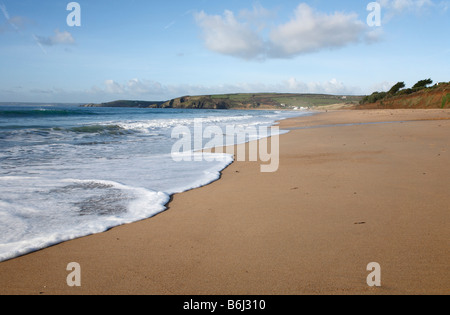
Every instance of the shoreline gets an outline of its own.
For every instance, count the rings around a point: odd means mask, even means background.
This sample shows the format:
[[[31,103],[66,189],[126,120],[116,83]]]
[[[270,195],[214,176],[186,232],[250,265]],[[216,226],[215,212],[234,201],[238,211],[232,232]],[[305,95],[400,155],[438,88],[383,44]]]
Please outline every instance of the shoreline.
[[[166,211],[146,220],[114,228],[106,232],[62,243],[40,251],[0,263],[0,294],[263,294],[449,294],[449,275],[446,268],[449,229],[442,223],[448,215],[442,205],[449,204],[449,197],[444,195],[445,174],[450,174],[442,160],[449,161],[445,132],[450,126],[448,110],[373,110],[369,111],[335,111],[279,121],[279,129],[319,126],[325,122],[350,124],[400,120],[387,126],[379,124],[342,126],[330,133],[327,128],[295,129],[281,136],[281,169],[273,174],[260,174],[258,162],[234,162],[222,171],[219,179],[209,185],[172,196]],[[367,288],[365,266],[379,257],[386,285],[378,289]],[[415,160],[414,165],[425,170],[414,178],[387,157],[397,158],[405,153],[397,150],[399,145]],[[65,282],[67,276],[66,265],[74,261],[82,265],[82,288],[69,288]],[[426,134],[422,142],[432,140],[433,147],[442,147],[439,166],[429,164],[424,151],[415,141]],[[387,170],[402,177],[410,179],[411,185],[388,184],[392,191],[382,186],[388,173],[378,173]],[[394,215],[381,206],[390,202],[399,206],[402,210]],[[391,265],[400,266],[412,273],[399,276]],[[409,201],[411,197],[427,210],[424,214]],[[385,215],[400,225],[400,233],[386,228],[395,228]],[[423,172],[432,177],[426,181],[432,187],[422,186]],[[376,189],[372,191],[363,178],[372,178]],[[418,272],[425,276],[421,286],[414,281]],[[413,119],[423,119],[419,125],[409,126]],[[426,191],[415,198],[412,192],[418,193],[418,186]],[[418,262],[407,263],[412,256],[420,258]],[[404,208],[398,198],[412,207]],[[402,245],[417,252],[402,250]],[[379,200],[379,193],[389,200]],[[423,258],[429,253],[434,260]],[[434,270],[425,270],[424,263]],[[429,222],[424,230],[422,222]],[[380,254],[372,253],[375,248]]]

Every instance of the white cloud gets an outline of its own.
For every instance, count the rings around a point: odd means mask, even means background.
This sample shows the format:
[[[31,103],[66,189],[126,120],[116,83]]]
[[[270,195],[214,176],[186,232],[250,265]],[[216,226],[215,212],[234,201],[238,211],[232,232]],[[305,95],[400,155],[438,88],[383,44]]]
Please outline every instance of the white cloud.
[[[346,14],[338,12],[329,15],[317,12],[306,4],[300,4],[295,11],[295,17],[287,23],[279,26],[271,32],[270,37],[272,48],[271,54],[278,57],[289,57],[297,55],[316,51],[327,48],[331,48],[342,47],[352,43],[358,42],[366,27],[364,23],[359,20],[356,14]]]
[[[67,31],[60,32],[57,28],[55,31],[55,35],[48,37],[35,36],[35,38],[39,44],[46,46],[63,45],[68,45],[75,44],[75,41],[71,33]]]
[[[337,12],[333,14],[325,14],[316,11],[306,4],[302,3],[296,8],[293,19],[284,24],[272,27],[265,39],[264,33],[267,23],[261,21],[269,19],[275,15],[260,5],[254,6],[253,11],[242,10],[237,18],[234,13],[228,10],[222,15],[208,15],[204,11],[195,14],[195,20],[203,32],[203,37],[206,46],[209,50],[226,55],[248,59],[287,58],[324,49],[342,47],[359,41],[363,36],[367,28],[365,24],[359,20],[357,15],[353,13],[348,14]]]
[[[250,59],[258,57],[264,49],[264,44],[258,33],[251,28],[248,24],[237,20],[233,12],[226,10],[223,16],[215,15],[208,15],[203,11],[194,14],[197,24],[202,28],[204,41],[207,48],[211,50],[222,54],[229,55],[246,59]]]

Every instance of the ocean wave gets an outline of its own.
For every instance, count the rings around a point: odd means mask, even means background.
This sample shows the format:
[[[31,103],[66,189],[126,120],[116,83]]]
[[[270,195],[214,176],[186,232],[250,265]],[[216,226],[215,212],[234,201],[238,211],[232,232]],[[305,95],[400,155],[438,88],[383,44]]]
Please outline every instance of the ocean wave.
[[[66,129],[68,131],[77,133],[98,134],[99,134],[122,135],[127,133],[130,132],[118,125],[109,125],[98,124],[94,125],[87,125],[75,127],[73,127]],[[58,131],[62,129],[59,129],[59,130],[54,128],[54,130]]]
[[[97,113],[83,110],[77,110],[55,109],[26,109],[24,110],[0,110],[0,117],[15,118],[25,118],[54,117],[61,116],[65,117],[70,116],[88,116],[97,115]]]

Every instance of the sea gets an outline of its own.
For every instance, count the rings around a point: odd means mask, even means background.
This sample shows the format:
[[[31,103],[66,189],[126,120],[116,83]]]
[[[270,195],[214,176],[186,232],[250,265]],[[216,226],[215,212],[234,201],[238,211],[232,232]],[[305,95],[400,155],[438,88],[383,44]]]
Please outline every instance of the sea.
[[[172,195],[209,184],[219,179],[223,170],[234,161],[233,155],[222,153],[210,153],[215,158],[174,160],[173,147],[181,139],[173,136],[174,128],[194,132],[200,120],[203,129],[213,126],[223,129],[224,144],[232,137],[237,143],[238,137],[226,134],[229,126],[244,129],[248,127],[269,127],[284,119],[312,114],[304,111],[276,111],[116,108],[86,108],[74,105],[16,105],[0,105],[0,261],[4,261],[69,240],[105,231],[114,227],[150,218],[164,211]],[[196,154],[193,148],[185,154]],[[245,141],[253,140],[250,136]]]

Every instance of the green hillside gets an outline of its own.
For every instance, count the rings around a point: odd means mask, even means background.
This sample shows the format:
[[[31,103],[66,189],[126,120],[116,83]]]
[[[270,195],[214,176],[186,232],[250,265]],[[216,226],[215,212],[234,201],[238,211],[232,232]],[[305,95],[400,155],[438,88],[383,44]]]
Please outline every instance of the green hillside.
[[[313,94],[291,94],[269,93],[260,93],[254,94],[250,93],[244,94],[228,94],[200,96],[187,96],[174,99],[164,103],[161,107],[168,108],[189,108],[212,109],[288,109],[304,107],[313,107],[337,104],[356,104],[363,98],[358,96],[341,96]]]

